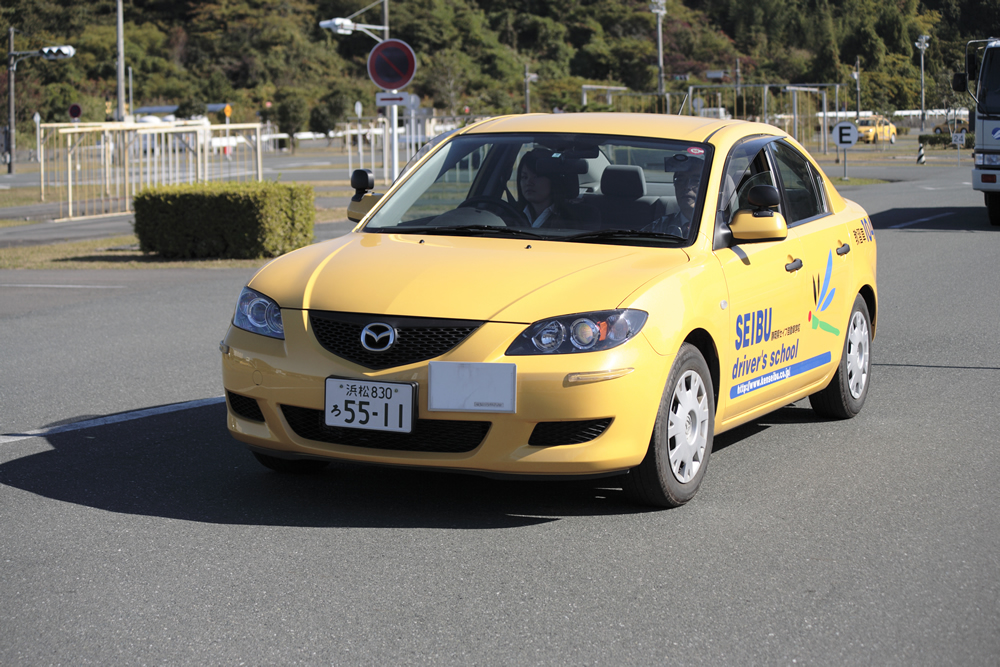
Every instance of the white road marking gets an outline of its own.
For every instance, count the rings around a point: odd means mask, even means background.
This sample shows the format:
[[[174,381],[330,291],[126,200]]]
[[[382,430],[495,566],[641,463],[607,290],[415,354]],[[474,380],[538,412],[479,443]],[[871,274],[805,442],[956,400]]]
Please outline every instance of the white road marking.
[[[36,437],[45,437],[56,434],[130,421],[148,417],[217,404],[224,402],[226,398],[220,397],[196,400],[187,402],[139,410],[92,419],[59,426],[16,433],[0,435],[0,444],[6,444]]]
[[[118,285],[69,285],[47,284],[0,284],[0,287],[18,287],[41,288],[77,289],[112,289],[123,288],[126,286]]]
[[[955,213],[953,212],[949,212],[940,214],[915,220],[910,221],[891,226],[889,226],[893,229],[907,227],[916,224],[952,215]]]

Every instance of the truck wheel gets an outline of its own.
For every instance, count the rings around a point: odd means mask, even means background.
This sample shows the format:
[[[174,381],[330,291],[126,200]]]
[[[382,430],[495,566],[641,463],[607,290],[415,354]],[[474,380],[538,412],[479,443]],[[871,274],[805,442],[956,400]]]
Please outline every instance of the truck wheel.
[[[1000,226],[1000,193],[993,192],[985,193],[986,204],[989,218],[991,226]]]

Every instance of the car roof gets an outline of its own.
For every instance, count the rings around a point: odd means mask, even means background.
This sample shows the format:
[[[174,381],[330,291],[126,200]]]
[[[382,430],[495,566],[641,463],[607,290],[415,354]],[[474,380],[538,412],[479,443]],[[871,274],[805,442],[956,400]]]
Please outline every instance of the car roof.
[[[703,142],[720,129],[742,124],[752,125],[743,121],[672,115],[631,113],[560,113],[556,114],[526,114],[505,116],[489,119],[476,124],[466,131],[471,134],[488,133],[570,133],[614,135],[655,138],[668,138],[685,141]]]

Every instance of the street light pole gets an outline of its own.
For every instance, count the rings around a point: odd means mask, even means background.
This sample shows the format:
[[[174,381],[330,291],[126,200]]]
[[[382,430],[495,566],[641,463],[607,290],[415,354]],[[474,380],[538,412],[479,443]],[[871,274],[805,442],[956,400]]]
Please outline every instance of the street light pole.
[[[125,121],[125,108],[124,57],[125,59],[124,48],[123,11],[123,0],[117,0],[117,112],[116,119],[119,121]]]
[[[650,6],[650,11],[656,15],[657,27],[658,69],[658,87],[657,91],[661,101],[665,93],[665,85],[663,55],[663,46],[662,25],[663,17],[666,13],[665,0],[654,0]]]
[[[921,127],[920,125],[921,132],[925,132],[925,122],[926,118],[925,105],[924,61],[925,52],[928,47],[928,43],[930,38],[928,35],[921,35],[915,45],[920,50],[921,58]]]
[[[17,63],[26,58],[40,56],[48,60],[57,60],[74,57],[75,53],[74,47],[66,45],[44,47],[36,51],[19,52],[14,50],[14,40],[15,28],[9,27],[8,69],[8,129],[7,148],[9,157],[8,164],[8,174],[15,174],[16,139],[15,128],[15,105],[14,88]]]
[[[857,56],[856,61],[856,68],[854,74],[856,81],[856,94],[857,98],[856,117],[856,122],[860,117],[861,103],[860,80],[860,56]]]

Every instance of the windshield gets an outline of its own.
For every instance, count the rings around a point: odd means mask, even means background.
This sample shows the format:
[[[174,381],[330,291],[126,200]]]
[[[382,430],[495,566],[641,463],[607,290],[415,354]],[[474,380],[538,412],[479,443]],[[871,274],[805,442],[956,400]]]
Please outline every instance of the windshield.
[[[681,244],[696,237],[711,158],[711,146],[699,143],[600,135],[562,134],[471,134],[452,138],[410,175],[395,194],[381,205],[364,227],[365,232],[511,236],[580,242],[628,243],[632,245]]]
[[[1000,115],[1000,47],[985,49],[983,63],[980,73],[980,78],[978,90],[979,109],[981,113],[992,115]]]

